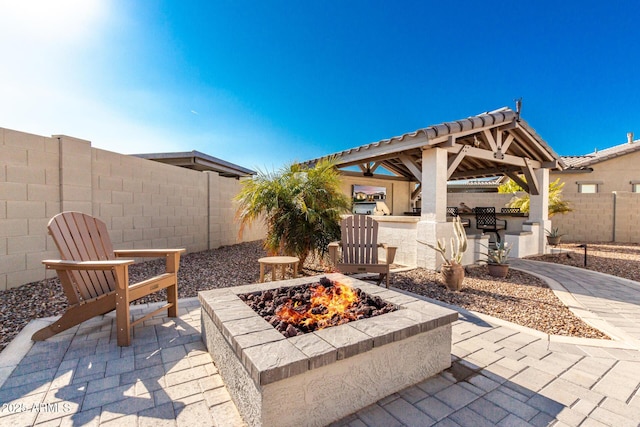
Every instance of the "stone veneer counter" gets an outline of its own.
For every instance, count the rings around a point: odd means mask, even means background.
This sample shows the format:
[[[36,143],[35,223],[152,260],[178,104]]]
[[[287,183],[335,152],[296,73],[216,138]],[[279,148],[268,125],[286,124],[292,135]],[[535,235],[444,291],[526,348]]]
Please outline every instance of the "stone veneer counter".
[[[309,277],[200,292],[199,297],[202,307],[202,329],[203,339],[235,403],[246,422],[253,426],[320,426],[328,424],[369,405],[386,396],[429,378],[450,366],[451,325],[458,317],[457,312],[390,290],[335,273],[323,276],[346,284],[399,306],[397,311],[328,328],[287,339],[239,298],[239,294],[317,282],[321,276]]]

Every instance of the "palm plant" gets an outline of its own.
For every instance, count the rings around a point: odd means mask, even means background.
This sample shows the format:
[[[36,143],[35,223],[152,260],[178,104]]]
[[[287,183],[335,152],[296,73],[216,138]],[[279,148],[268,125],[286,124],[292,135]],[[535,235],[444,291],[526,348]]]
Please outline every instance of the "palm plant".
[[[335,168],[333,160],[322,160],[313,169],[294,163],[284,167],[278,172],[260,172],[251,179],[243,181],[241,190],[235,198],[238,205],[235,218],[240,222],[240,233],[255,220],[263,219],[267,227],[267,234],[264,245],[269,252],[297,256],[302,266],[309,253],[319,253],[324,255],[330,242],[340,239],[340,215],[350,209],[350,199],[340,191],[340,176]]]
[[[564,214],[573,210],[569,205],[569,203],[562,199],[562,190],[565,184],[564,182],[560,182],[560,178],[558,178],[549,184],[549,204],[548,213],[550,217],[558,213]],[[520,212],[528,213],[530,210],[530,197],[528,193],[523,194],[525,195],[518,196],[514,196],[507,205],[507,207],[520,208]],[[509,181],[499,186],[498,191],[500,193],[515,193],[523,190],[519,185],[512,180]],[[519,177],[524,181],[526,182],[524,177]]]

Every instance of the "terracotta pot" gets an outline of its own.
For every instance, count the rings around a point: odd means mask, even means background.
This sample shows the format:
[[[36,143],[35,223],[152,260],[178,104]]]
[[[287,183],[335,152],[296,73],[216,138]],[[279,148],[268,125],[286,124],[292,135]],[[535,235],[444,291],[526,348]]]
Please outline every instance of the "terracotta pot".
[[[465,272],[463,266],[459,264],[453,265],[441,265],[441,273],[446,286],[449,290],[458,291],[462,288],[462,284],[464,279]]]
[[[488,271],[491,276],[502,278],[506,277],[508,273],[509,269],[509,265],[507,264],[495,264],[489,263],[487,265],[488,267]]]
[[[561,238],[563,236],[547,236],[547,241],[549,245],[556,246],[556,245],[560,244]]]

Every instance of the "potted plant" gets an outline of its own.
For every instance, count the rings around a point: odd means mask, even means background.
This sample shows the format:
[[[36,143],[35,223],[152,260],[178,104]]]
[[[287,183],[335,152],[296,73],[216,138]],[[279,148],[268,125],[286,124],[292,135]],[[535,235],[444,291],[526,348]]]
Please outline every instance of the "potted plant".
[[[464,269],[461,263],[463,254],[467,251],[467,238],[466,233],[462,225],[459,217],[453,217],[454,235],[451,239],[450,257],[447,257],[447,253],[446,242],[444,238],[437,240],[437,246],[418,240],[418,242],[427,246],[439,253],[443,261],[440,271],[446,286],[450,290],[457,291],[461,289],[464,278]]]
[[[547,234],[547,241],[549,245],[555,246],[559,244],[560,244],[561,239],[564,234],[560,234],[558,226],[549,230],[545,230]]]
[[[487,265],[489,274],[495,277],[503,278],[507,276],[509,269],[509,255],[511,248],[506,242],[501,242],[494,248],[485,246],[487,249],[486,257],[487,255]]]

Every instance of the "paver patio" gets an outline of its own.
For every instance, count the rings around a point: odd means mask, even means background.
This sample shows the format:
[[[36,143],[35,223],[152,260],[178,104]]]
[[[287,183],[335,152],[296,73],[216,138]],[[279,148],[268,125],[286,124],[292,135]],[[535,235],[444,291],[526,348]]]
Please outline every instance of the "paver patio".
[[[594,317],[598,313],[612,331],[622,331],[622,340],[602,341],[551,336],[497,319],[460,310],[460,319],[453,326],[452,367],[443,373],[388,397],[334,424],[338,426],[546,426],[638,426],[640,422],[640,355],[633,326],[615,320],[617,314],[628,319],[638,319],[640,315],[640,284],[612,281],[611,277],[592,273],[582,276],[564,266],[518,263],[517,268],[532,269],[566,283],[580,309]],[[181,299],[179,319],[155,318],[135,329],[132,347],[121,348],[116,345],[115,316],[111,314],[95,318],[48,340],[31,345],[29,332],[39,325],[28,326],[0,356],[0,425],[43,425],[237,426],[244,425],[200,337],[200,308],[197,298]],[[621,306],[624,313],[615,313]],[[595,310],[604,306],[606,311]]]

